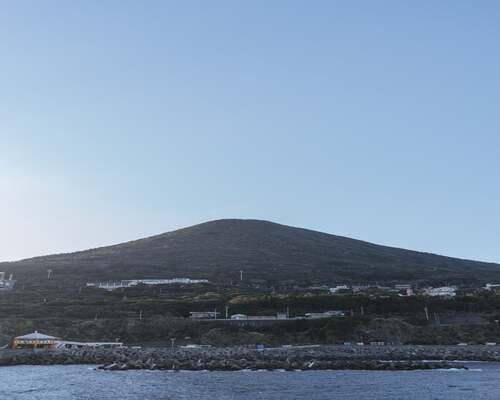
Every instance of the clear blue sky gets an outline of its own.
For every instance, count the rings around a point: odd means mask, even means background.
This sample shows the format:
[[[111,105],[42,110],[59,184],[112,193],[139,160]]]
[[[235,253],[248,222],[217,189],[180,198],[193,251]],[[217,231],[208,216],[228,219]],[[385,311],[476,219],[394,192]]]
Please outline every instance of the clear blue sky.
[[[128,1],[15,1],[1,1],[0,24],[0,261],[116,243],[217,218],[259,218],[354,237],[378,243],[462,257],[500,262],[500,2],[496,1]]]

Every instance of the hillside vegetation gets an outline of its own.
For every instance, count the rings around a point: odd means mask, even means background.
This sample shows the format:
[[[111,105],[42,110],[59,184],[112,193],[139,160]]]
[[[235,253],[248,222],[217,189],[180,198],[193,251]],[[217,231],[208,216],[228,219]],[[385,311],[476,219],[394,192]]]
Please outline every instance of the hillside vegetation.
[[[484,282],[500,278],[500,265],[466,260],[383,246],[339,236],[257,220],[217,220],[143,239],[116,245],[72,253],[39,257],[11,263],[0,263],[0,269],[14,273],[16,279],[29,285],[38,283],[43,284],[47,269],[53,269],[53,279],[57,282],[79,285],[91,280],[114,280],[138,278],[168,278],[177,277],[206,278],[214,282],[229,284],[239,280],[239,271],[243,269],[245,282],[270,286],[287,284],[292,285],[329,284],[344,282],[424,281],[428,282],[445,281]]]

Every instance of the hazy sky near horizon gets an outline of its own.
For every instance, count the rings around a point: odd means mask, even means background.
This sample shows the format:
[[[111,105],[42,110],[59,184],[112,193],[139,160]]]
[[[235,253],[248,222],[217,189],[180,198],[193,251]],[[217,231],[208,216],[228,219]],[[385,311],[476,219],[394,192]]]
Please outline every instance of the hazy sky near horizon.
[[[217,218],[257,218],[334,233],[379,243],[460,257],[500,262],[500,2],[496,1],[233,1],[4,1],[0,0],[0,261],[113,244]]]

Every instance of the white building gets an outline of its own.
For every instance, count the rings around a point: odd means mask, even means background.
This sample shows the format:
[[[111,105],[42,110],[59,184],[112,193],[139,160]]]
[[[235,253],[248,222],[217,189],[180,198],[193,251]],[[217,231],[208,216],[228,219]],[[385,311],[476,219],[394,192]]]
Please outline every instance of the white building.
[[[427,296],[434,297],[446,297],[448,298],[455,297],[457,288],[456,287],[448,286],[444,286],[442,287],[432,288],[427,288],[423,289],[423,294]]]
[[[193,311],[195,312],[190,312],[190,317],[188,318],[195,319],[216,319],[219,317],[220,313],[215,311]]]
[[[329,292],[332,294],[334,294],[338,292],[338,291],[345,290],[349,290],[349,287],[346,285],[337,285],[336,287],[330,288],[329,287]]]
[[[243,314],[233,314],[235,315],[231,315],[231,320],[243,320],[248,319],[248,316]]]
[[[11,275],[10,273],[9,279],[5,279],[5,272],[0,272],[0,290],[3,291],[12,290],[14,287],[16,281],[12,279],[13,277],[12,273]]]
[[[331,311],[312,313],[307,313],[305,314],[306,318],[311,319],[320,319],[324,318],[341,317],[345,315],[346,314],[342,311],[337,311],[329,310]]]

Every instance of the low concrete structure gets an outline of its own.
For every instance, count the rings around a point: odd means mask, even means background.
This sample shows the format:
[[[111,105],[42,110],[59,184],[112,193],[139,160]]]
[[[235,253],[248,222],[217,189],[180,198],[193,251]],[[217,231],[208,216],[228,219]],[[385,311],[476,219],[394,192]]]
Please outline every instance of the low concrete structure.
[[[121,342],[85,342],[63,341],[61,340],[57,342],[55,347],[59,349],[70,349],[93,348],[103,348],[108,349],[115,348],[119,348],[125,345]]]

